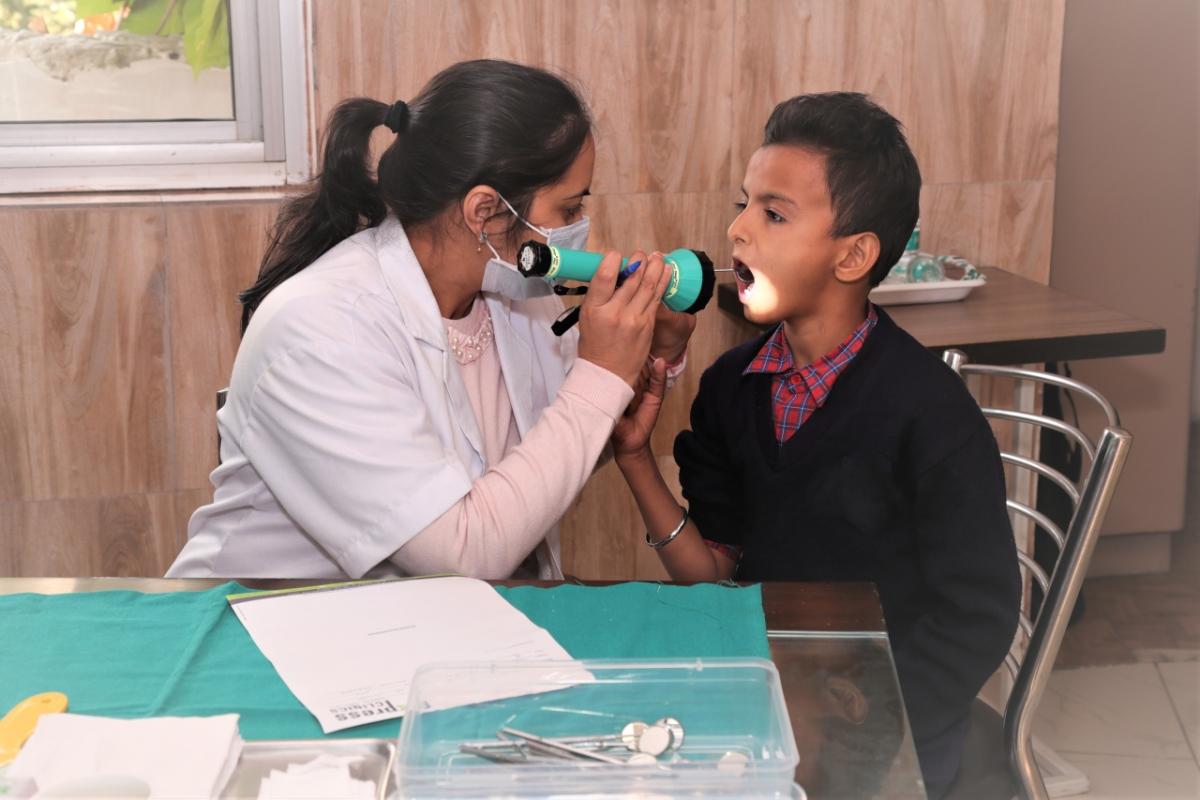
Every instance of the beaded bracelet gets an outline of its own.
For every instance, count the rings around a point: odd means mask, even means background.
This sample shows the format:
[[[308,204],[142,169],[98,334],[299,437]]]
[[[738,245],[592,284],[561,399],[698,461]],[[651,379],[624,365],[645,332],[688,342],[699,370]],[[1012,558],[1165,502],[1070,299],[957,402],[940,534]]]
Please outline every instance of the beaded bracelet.
[[[682,518],[678,524],[671,533],[664,538],[659,540],[652,540],[648,529],[646,532],[646,543],[652,548],[657,550],[668,544],[676,538],[682,531],[686,525],[689,517],[689,513],[688,509],[684,509]]]

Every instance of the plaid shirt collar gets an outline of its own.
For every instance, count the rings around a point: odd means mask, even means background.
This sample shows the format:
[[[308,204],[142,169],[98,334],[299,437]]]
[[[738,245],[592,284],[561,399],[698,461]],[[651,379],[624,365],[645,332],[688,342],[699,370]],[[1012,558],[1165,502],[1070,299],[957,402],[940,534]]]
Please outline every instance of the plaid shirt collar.
[[[813,363],[797,369],[781,323],[767,340],[756,356],[744,370],[743,375],[759,373],[777,375],[785,379],[792,373],[796,373],[807,389],[818,396],[818,406],[822,405],[834,380],[853,359],[878,321],[878,315],[873,304],[868,304],[868,315],[842,343]]]

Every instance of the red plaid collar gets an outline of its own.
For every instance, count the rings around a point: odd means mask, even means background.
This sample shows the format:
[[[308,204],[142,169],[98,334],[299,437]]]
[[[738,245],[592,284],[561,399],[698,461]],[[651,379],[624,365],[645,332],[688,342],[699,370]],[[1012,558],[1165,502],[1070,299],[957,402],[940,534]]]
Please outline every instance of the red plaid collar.
[[[842,343],[813,363],[797,369],[781,323],[767,340],[756,356],[744,370],[743,375],[759,373],[779,375],[784,377],[793,372],[797,373],[810,392],[825,389],[820,393],[823,400],[837,375],[849,364],[861,349],[867,337],[879,319],[874,305],[869,304],[868,315]]]

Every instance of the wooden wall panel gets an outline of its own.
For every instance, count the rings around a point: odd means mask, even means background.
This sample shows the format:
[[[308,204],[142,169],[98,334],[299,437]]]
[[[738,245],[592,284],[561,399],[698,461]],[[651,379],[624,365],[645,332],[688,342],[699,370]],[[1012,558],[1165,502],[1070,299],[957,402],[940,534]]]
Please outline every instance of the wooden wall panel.
[[[168,488],[171,438],[166,357],[166,319],[161,214],[158,208],[118,208],[100,210],[48,209],[0,211],[0,307],[0,329],[5,340],[0,419],[6,432],[0,477],[0,502],[100,496],[119,493],[159,491]]]
[[[399,58],[407,52],[395,36],[394,18],[402,13],[402,6],[390,0],[314,0],[312,9],[313,17],[312,52],[314,87],[314,116],[322,129],[324,121],[337,103],[349,97],[364,96],[385,102],[396,99],[398,77],[403,74]]]
[[[509,60],[546,66],[548,43],[553,34],[555,4],[549,0],[466,0],[454,3],[424,3],[417,0],[399,0],[392,3],[396,13],[388,19],[390,40],[395,50],[396,99],[411,100],[425,83],[442,69],[459,61],[482,58]]]
[[[388,102],[397,99],[411,100],[436,72],[461,60],[480,58],[508,59],[552,69],[578,84],[596,118],[598,153],[594,192],[699,191],[723,188],[729,161],[729,120],[732,114],[733,0],[562,2],[558,0],[472,0],[456,3],[425,3],[413,0],[385,3],[372,0],[335,13],[320,6],[313,26],[317,66],[317,112],[320,125],[339,99],[360,94]],[[325,58],[338,61],[331,69]],[[352,57],[355,65],[341,64]]]
[[[7,236],[9,229],[0,229],[0,500],[29,496],[32,491],[34,471],[32,445],[28,423],[27,396],[32,393],[27,384],[32,379],[24,364],[29,358],[25,355],[32,346],[34,310],[37,306],[32,288],[33,280],[32,270],[27,259],[17,260],[17,253],[25,251],[27,244],[21,236]],[[0,536],[0,548],[4,537]]]
[[[577,79],[595,114],[598,141],[595,192],[601,193],[714,191],[724,189],[730,160],[731,121],[734,117],[734,5],[732,0],[617,0],[607,3],[554,3],[555,13],[566,17],[556,28],[548,63]]]
[[[181,205],[166,209],[171,330],[171,357],[174,393],[173,407],[176,445],[174,454],[175,486],[179,488],[209,488],[208,475],[216,465],[215,391],[227,386],[240,338],[240,308],[236,295],[254,281],[278,204],[273,202],[203,206]]]
[[[6,535],[0,538],[0,576],[52,576],[109,575],[159,577],[173,561],[186,537],[186,522],[192,511],[210,495],[207,491],[150,493],[93,498],[0,504],[0,528]]]
[[[775,104],[801,93],[833,91],[855,91],[867,93],[904,122],[910,117],[907,101],[915,47],[915,0],[739,0],[737,8],[734,97],[737,103],[730,188],[740,187],[746,160],[761,142],[763,127]]]
[[[916,52],[904,117],[926,183],[1046,179],[1054,177],[1058,135],[1058,105],[1065,2],[1039,0],[917,0],[915,33],[907,45]]]
[[[1042,283],[1049,280],[1053,219],[1053,181],[1022,181],[998,183],[927,184],[923,187],[921,209],[922,247],[931,252],[960,254],[980,265],[999,266],[1009,271]]]

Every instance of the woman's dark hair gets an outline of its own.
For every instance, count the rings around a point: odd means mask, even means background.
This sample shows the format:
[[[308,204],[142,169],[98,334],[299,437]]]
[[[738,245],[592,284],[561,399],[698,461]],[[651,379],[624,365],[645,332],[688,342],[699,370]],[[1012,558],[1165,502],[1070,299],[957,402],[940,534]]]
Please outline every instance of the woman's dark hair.
[[[871,287],[878,285],[901,256],[918,219],[921,182],[919,168],[898,121],[862,93],[833,92],[798,96],[777,105],[765,126],[763,146],[782,144],[810,149],[824,156],[826,177],[835,216],[833,237],[869,232],[875,233],[880,242],[880,253],[868,279]]]
[[[493,186],[524,217],[536,191],[560,180],[578,156],[591,130],[590,116],[578,93],[563,79],[541,69],[498,60],[476,60],[455,64],[436,75],[407,105],[407,114],[391,112],[392,105],[365,98],[346,99],[332,111],[325,133],[322,171],[306,192],[288,201],[280,210],[255,284],[240,294],[243,333],[252,314],[269,292],[346,238],[364,228],[379,225],[390,211],[407,228],[431,222],[478,184]],[[400,131],[380,159],[376,180],[368,163],[371,134],[386,120]],[[513,232],[520,223],[514,217],[508,231]]]

